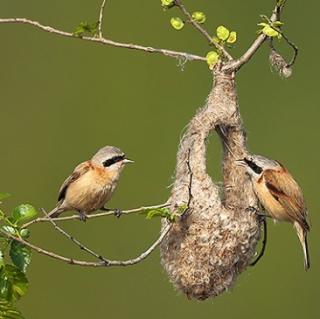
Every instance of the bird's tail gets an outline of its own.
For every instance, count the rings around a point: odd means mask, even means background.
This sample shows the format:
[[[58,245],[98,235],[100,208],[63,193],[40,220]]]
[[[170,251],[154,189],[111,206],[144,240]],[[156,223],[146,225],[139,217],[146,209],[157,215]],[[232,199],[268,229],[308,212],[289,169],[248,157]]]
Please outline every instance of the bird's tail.
[[[57,206],[58,207],[55,207],[52,211],[47,214],[47,216],[51,218],[55,218],[59,216],[62,212],[61,208]]]
[[[294,224],[295,229],[296,227],[297,234],[299,238],[300,242],[302,246],[304,257],[304,269],[307,271],[310,267],[310,258],[309,254],[307,236],[307,232],[301,225],[296,222]]]
[[[306,272],[310,267],[310,259],[308,247],[307,235],[305,232],[305,236],[304,241],[302,245],[303,246],[304,258],[304,265]]]

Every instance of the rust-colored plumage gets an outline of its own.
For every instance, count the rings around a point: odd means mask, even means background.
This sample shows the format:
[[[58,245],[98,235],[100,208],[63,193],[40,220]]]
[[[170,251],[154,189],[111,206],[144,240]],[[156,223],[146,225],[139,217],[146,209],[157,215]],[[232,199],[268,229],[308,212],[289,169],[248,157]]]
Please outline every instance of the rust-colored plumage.
[[[101,149],[93,156],[91,160],[82,163],[77,166],[71,174],[64,182],[59,191],[57,207],[48,214],[52,218],[57,217],[63,212],[69,210],[75,210],[79,212],[82,219],[86,220],[86,214],[88,214],[104,207],[105,203],[110,199],[116,187],[120,174],[125,164],[133,161],[126,159],[124,154],[117,148],[108,146]]]
[[[238,162],[247,168],[247,172],[251,177],[254,190],[261,204],[274,220],[291,222],[296,230],[303,249],[304,257],[304,266],[306,270],[310,268],[310,261],[307,240],[307,233],[310,229],[307,219],[307,209],[301,188],[287,169],[283,165],[276,161],[268,159],[258,155],[250,157]]]
[[[307,210],[305,202],[302,191],[297,183],[287,169],[282,168],[282,170],[276,171],[270,169],[264,171],[263,176],[266,186],[269,190],[272,195],[280,204],[282,206],[285,213],[285,217],[292,221],[298,222],[306,231],[309,231],[309,226],[307,220]]]

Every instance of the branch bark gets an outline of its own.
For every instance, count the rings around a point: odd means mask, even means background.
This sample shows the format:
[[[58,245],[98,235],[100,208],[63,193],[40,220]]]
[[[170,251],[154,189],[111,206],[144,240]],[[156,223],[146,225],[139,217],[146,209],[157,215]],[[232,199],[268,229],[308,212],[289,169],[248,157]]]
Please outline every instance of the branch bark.
[[[182,2],[181,0],[175,0],[175,3],[182,12],[186,17],[188,20],[188,22],[192,24],[196,30],[197,30],[208,40],[209,44],[214,45],[218,51],[222,53],[222,55],[230,61],[234,59],[233,58],[223,46],[213,41],[213,39],[207,31],[198,23],[194,20],[193,21],[191,13],[186,9],[186,8]]]
[[[178,58],[182,58],[187,60],[202,61],[206,61],[206,58],[197,55],[181,52],[171,50],[148,47],[130,43],[123,43],[110,40],[102,37],[86,36],[81,37],[77,37],[72,33],[64,31],[54,28],[50,26],[46,26],[36,21],[24,18],[1,18],[0,23],[7,23],[24,24],[31,25],[46,32],[66,37],[83,40],[116,47],[129,49],[143,51],[149,53],[156,53],[171,57]]]
[[[54,218],[40,217],[32,220],[22,225],[21,228],[25,228],[29,227],[34,224],[39,223],[48,222],[55,221],[53,222],[60,221],[81,220],[79,214],[74,214],[76,215],[69,216],[65,216]],[[127,210],[125,210],[121,211],[121,215],[125,215],[134,214],[147,210],[162,208],[166,207],[169,205],[166,203],[163,204],[151,206],[145,206],[138,208]],[[115,210],[107,210],[109,211],[93,214],[87,215],[87,220],[91,219],[96,218],[108,216],[114,216],[117,211]]]
[[[64,236],[69,239],[82,250],[86,252],[92,256],[98,259],[107,264],[109,263],[109,260],[108,260],[101,255],[95,252],[87,247],[78,240],[76,238],[65,231],[60,227],[49,217],[48,216],[44,209],[42,209],[43,212],[55,229],[59,232]]]
[[[250,61],[250,60],[258,50],[268,37],[264,34],[262,32],[256,39],[243,55],[239,58],[228,63],[227,62],[223,68],[224,72],[235,72],[237,71],[243,66]],[[280,5],[278,5],[278,1],[272,13],[272,14],[270,18],[270,22],[274,22],[278,20],[280,20],[282,9],[284,8],[286,0]]]
[[[169,224],[164,228],[163,228],[158,239],[145,251],[137,257],[132,259],[126,260],[110,260],[103,257],[103,261],[97,262],[86,261],[65,257],[53,252],[44,249],[40,247],[30,243],[23,239],[12,235],[0,229],[0,234],[8,238],[16,241],[29,247],[40,254],[42,254],[60,261],[73,265],[89,267],[100,267],[123,266],[129,266],[134,265],[142,261],[148,257],[159,245],[165,237],[173,224]]]
[[[106,0],[103,0],[100,7],[99,17],[98,24],[98,30],[99,38],[103,38],[102,27],[103,21],[104,9],[106,4]]]

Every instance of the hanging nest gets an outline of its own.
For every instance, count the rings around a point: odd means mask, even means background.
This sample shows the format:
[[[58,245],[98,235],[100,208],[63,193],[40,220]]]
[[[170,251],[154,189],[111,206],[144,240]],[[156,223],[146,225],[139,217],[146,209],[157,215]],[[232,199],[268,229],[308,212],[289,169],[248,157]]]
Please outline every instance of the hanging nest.
[[[254,212],[248,207],[257,207],[257,201],[250,182],[242,168],[236,165],[235,159],[243,158],[247,153],[245,134],[239,112],[234,80],[232,76],[215,70],[215,78],[213,88],[204,107],[200,109],[191,121],[182,139],[178,150],[175,180],[169,201],[172,211],[183,205],[189,206],[179,221],[175,222],[161,245],[161,257],[163,266],[167,272],[171,281],[177,289],[185,293],[188,297],[203,300],[209,297],[215,297],[232,287],[237,277],[251,263],[260,234],[260,224]],[[222,190],[214,183],[206,171],[206,140],[212,131],[216,131],[219,135],[223,146],[223,171],[224,185]],[[166,225],[167,221],[163,220],[162,227]]]

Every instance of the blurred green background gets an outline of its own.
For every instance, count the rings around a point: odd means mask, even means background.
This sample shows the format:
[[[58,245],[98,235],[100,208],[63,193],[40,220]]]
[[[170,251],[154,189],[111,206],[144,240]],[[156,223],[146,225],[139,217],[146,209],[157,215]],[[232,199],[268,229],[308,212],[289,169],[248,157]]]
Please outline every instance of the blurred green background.
[[[0,53],[1,72],[0,85],[2,150],[0,159],[1,189],[14,195],[4,205],[8,211],[21,202],[49,209],[54,206],[60,185],[76,164],[87,159],[99,148],[105,145],[116,145],[137,163],[125,169],[116,193],[109,206],[123,209],[164,202],[168,197],[175,164],[175,155],[182,130],[195,112],[204,102],[211,86],[211,76],[205,63],[188,62],[182,72],[177,60],[162,56],[104,46],[49,34],[25,25],[0,25],[1,48]],[[318,60],[319,42],[311,30],[316,30],[320,3],[316,1],[289,1],[284,16],[286,34],[300,47],[300,54],[291,79],[283,80],[269,70],[267,45],[238,74],[239,100],[251,150],[279,160],[286,164],[303,187],[312,220],[310,243],[312,267],[308,273],[304,272],[300,245],[290,225],[269,223],[269,239],[266,256],[255,268],[250,268],[240,276],[234,288],[215,299],[202,302],[191,301],[173,289],[161,266],[158,251],[141,264],[126,268],[97,269],[74,267],[34,253],[28,276],[31,282],[29,293],[18,305],[27,318],[145,318],[257,318],[318,318],[320,250],[318,246],[320,222],[318,218],[319,202],[319,143]],[[163,13],[159,0],[107,1],[104,28],[105,35],[115,40],[186,51],[203,55],[210,50],[202,37],[189,26],[179,33],[171,29],[168,22],[172,15],[180,15],[174,10]],[[81,223],[76,221],[66,223],[62,226],[93,249],[110,258],[127,258],[136,256],[158,236],[159,220],[146,221],[141,215],[119,218],[107,218]],[[191,10],[203,10],[208,16],[207,27],[212,34],[218,25],[223,24],[238,32],[238,43],[231,53],[238,57],[254,39],[260,14],[270,14],[275,1],[225,1],[185,0]],[[100,1],[70,0],[66,1],[2,0],[0,4],[0,17],[28,17],[71,32],[82,21],[93,22],[97,19]],[[65,255],[86,258],[78,249],[54,231],[50,225],[39,224],[33,227],[32,242]],[[215,137],[209,143],[209,171],[217,181],[220,177],[220,147]],[[291,52],[280,44],[285,56]]]

